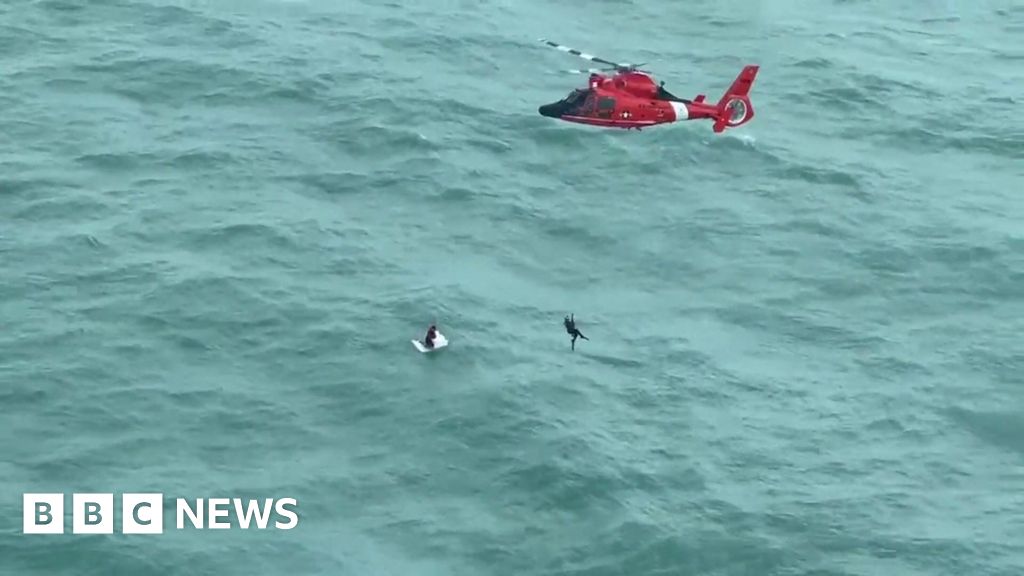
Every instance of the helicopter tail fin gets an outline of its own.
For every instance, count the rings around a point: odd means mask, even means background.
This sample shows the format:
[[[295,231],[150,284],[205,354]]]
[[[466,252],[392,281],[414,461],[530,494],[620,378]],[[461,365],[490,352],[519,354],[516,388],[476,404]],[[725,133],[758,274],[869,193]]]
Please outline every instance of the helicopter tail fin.
[[[743,68],[730,87],[723,95],[717,104],[718,116],[713,128],[715,132],[722,132],[727,127],[736,127],[749,121],[754,115],[754,110],[748,95],[759,70],[759,65],[750,65]]]

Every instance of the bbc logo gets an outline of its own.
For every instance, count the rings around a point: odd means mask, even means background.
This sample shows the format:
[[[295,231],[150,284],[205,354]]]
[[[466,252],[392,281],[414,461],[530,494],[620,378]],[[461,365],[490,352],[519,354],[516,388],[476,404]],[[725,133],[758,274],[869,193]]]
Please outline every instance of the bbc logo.
[[[76,534],[112,534],[114,530],[114,494],[76,493],[72,495],[72,532]],[[163,530],[163,495],[158,493],[141,494],[121,494],[122,534],[161,534]],[[23,534],[64,534],[64,494],[60,493],[23,494]]]
[[[193,529],[237,529],[248,530],[252,526],[263,531],[272,525],[274,529],[287,530],[295,528],[299,522],[297,499],[291,498],[236,498],[178,498],[174,500],[174,527],[180,531],[190,525]],[[121,497],[121,532],[125,534],[162,534],[164,530],[164,496],[159,493],[123,493]],[[72,534],[113,534],[116,508],[113,493],[73,493],[72,498]],[[60,493],[31,493],[23,495],[23,534],[65,534],[65,495]]]

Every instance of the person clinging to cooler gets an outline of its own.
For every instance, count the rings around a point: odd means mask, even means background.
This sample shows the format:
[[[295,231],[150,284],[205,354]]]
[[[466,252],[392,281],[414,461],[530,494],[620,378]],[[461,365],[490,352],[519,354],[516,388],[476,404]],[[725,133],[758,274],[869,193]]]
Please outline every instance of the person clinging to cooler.
[[[437,335],[437,331],[436,326],[432,324],[429,328],[424,339],[424,346],[429,349],[434,348],[434,341]]]

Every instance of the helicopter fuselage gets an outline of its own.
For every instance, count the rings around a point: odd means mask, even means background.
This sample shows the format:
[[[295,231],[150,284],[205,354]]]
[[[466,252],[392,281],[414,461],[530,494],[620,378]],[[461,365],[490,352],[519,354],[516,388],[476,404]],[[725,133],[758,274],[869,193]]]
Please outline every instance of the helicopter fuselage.
[[[559,102],[539,106],[540,115],[569,122],[598,126],[631,129],[688,120],[714,119],[716,132],[745,123],[753,117],[753,109],[746,94],[757,73],[758,66],[747,66],[718,103],[707,103],[703,94],[692,100],[678,98],[657,85],[649,75],[635,71],[627,71],[611,76],[596,73],[591,74],[587,88],[575,90]]]

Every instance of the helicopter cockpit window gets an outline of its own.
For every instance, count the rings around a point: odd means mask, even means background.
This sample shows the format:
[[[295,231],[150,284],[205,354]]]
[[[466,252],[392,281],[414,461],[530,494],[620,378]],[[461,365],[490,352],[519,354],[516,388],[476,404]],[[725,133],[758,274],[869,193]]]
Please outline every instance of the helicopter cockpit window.
[[[571,114],[578,113],[587,106],[588,99],[591,91],[578,89],[573,91],[563,99],[565,113]]]
[[[582,103],[585,96],[585,91],[579,90],[573,90],[565,99],[566,104],[574,105]]]

